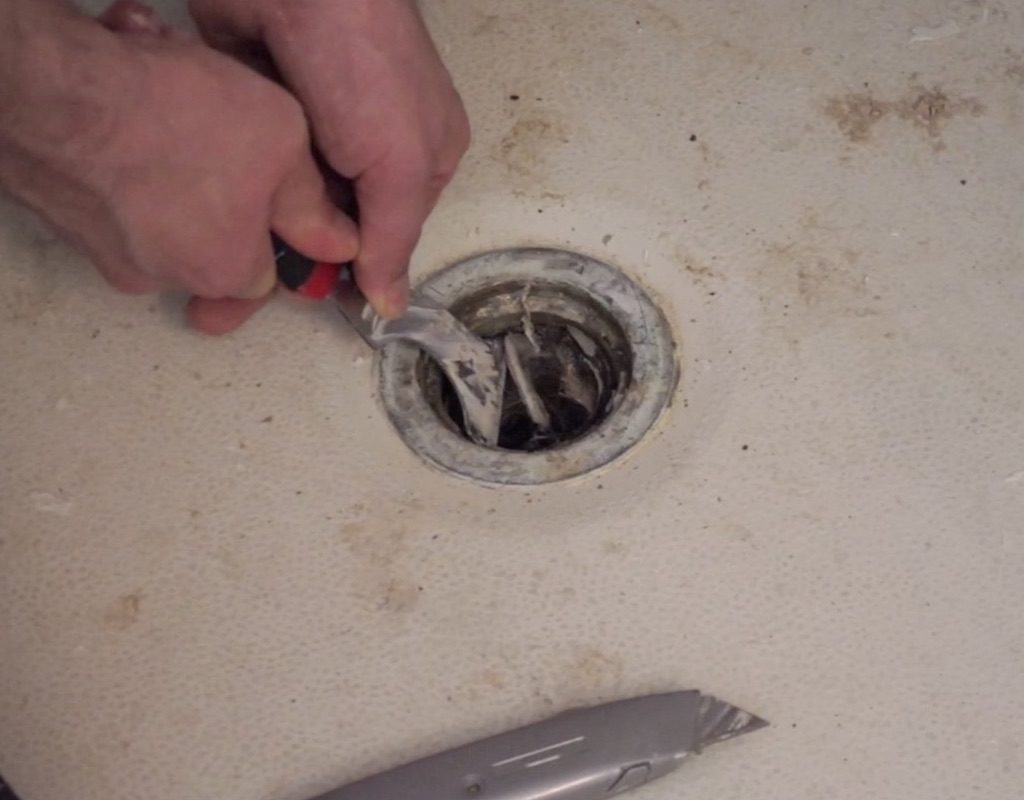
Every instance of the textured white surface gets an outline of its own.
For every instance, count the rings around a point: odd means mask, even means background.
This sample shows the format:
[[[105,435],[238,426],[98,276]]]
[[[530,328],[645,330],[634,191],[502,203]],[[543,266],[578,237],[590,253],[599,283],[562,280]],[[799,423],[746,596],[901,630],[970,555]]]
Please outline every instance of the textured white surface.
[[[475,147],[430,226],[415,262],[420,274],[483,248],[531,243],[563,244],[606,258],[634,274],[663,302],[684,342],[682,391],[664,425],[625,462],[585,482],[530,492],[483,490],[429,471],[401,446],[371,396],[371,361],[329,314],[279,300],[237,336],[211,341],[183,330],[175,302],[116,297],[23,212],[5,206],[0,231],[0,770],[27,800],[294,800],[425,753],[577,704],[661,689],[700,687],[773,720],[772,729],[710,751],[638,798],[916,799],[1017,797],[1024,782],[1024,269],[1024,150],[1024,14],[1014,2],[682,2],[431,0],[425,9],[475,119]],[[960,31],[940,41],[910,43],[913,28],[936,28],[951,19]]]

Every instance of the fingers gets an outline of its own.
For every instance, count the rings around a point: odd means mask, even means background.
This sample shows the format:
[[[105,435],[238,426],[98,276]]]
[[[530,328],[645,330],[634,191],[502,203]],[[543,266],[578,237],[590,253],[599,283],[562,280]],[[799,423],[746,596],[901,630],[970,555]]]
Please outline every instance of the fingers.
[[[249,300],[228,298],[224,299],[215,299],[192,297],[186,308],[186,315],[190,323],[195,329],[210,335],[223,335],[237,329],[269,301],[271,295],[269,293],[259,299]]]
[[[109,240],[103,241],[87,234],[80,234],[60,224],[51,223],[62,236],[86,255],[109,285],[118,291],[126,294],[139,295],[155,293],[167,288],[165,282],[146,274],[128,257],[117,243]]]
[[[442,152],[402,158],[392,157],[370,168],[356,180],[356,190],[360,211],[360,253],[355,265],[356,277],[362,291],[378,313],[387,318],[400,316],[407,306],[409,290],[408,272],[410,259],[419,239],[423,225],[452,176],[468,145],[469,133],[468,122],[464,122],[448,139]]]
[[[304,149],[291,173],[283,180],[273,199],[271,229],[301,253],[316,260],[331,263],[345,263],[355,258],[359,248],[359,237],[355,224],[329,199],[324,181],[309,151]]]
[[[356,262],[356,277],[361,289],[378,313],[387,318],[398,316],[407,308],[409,290],[408,271],[410,259],[418,241],[424,224],[469,146],[470,136],[469,122],[457,94],[452,89],[450,99],[450,115],[445,134],[437,146],[406,149],[412,155],[401,155],[401,150],[391,152],[383,161],[369,168],[355,181],[360,210],[360,254]]]
[[[420,236],[422,226],[434,202],[435,194],[428,177],[418,168],[408,169],[385,162],[368,171],[355,182],[360,211],[361,229],[361,249],[354,266],[358,284],[377,313],[386,318],[401,316],[407,307],[409,291],[408,273],[409,261]]]
[[[130,295],[141,295],[157,293],[164,288],[158,281],[138,273],[111,273],[100,269],[101,273],[107,282],[118,291]]]
[[[225,299],[256,300],[268,296],[276,286],[276,266],[264,265],[260,259],[260,267],[253,278],[241,289],[230,293],[230,297]]]

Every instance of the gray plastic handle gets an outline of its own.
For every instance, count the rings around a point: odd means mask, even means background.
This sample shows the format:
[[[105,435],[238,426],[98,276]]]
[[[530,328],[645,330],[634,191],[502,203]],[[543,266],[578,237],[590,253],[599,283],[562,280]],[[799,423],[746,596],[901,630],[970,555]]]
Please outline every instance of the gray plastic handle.
[[[633,698],[593,707],[572,710],[550,719],[419,760],[319,796],[316,800],[523,800],[596,800],[624,792],[673,771],[688,753],[698,748],[702,694],[696,690]]]

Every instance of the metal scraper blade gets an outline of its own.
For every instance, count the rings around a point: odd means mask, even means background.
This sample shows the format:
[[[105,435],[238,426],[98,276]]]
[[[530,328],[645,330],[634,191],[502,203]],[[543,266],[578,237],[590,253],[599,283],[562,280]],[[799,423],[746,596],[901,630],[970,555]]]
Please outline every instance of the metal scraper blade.
[[[761,729],[769,725],[767,721],[728,703],[720,700],[711,695],[702,695],[697,715],[696,751],[700,752],[704,747]]]

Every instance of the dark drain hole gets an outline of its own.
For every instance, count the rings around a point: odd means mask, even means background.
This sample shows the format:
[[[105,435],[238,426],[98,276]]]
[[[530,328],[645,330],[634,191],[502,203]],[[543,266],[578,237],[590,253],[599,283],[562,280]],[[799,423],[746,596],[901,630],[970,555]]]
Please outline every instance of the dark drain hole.
[[[587,408],[567,397],[557,396],[548,399],[541,395],[551,417],[551,431],[541,431],[531,419],[516,389],[506,387],[498,445],[502,449],[532,452],[571,442],[586,433],[593,425],[594,418]],[[442,376],[442,400],[447,414],[465,436],[465,430],[462,409],[449,381]]]
[[[515,382],[510,376],[505,385],[498,448],[512,451],[535,452],[570,443],[582,437],[607,417],[614,405],[623,376],[612,355],[580,329],[567,324],[536,324],[529,332],[533,345],[521,351],[523,367],[550,418],[550,429],[543,430],[534,422]],[[431,381],[437,388],[435,408],[465,435],[462,409],[451,384],[436,365],[430,363]],[[501,335],[512,333],[526,334],[522,325],[504,330]],[[500,341],[502,336],[492,338]]]

